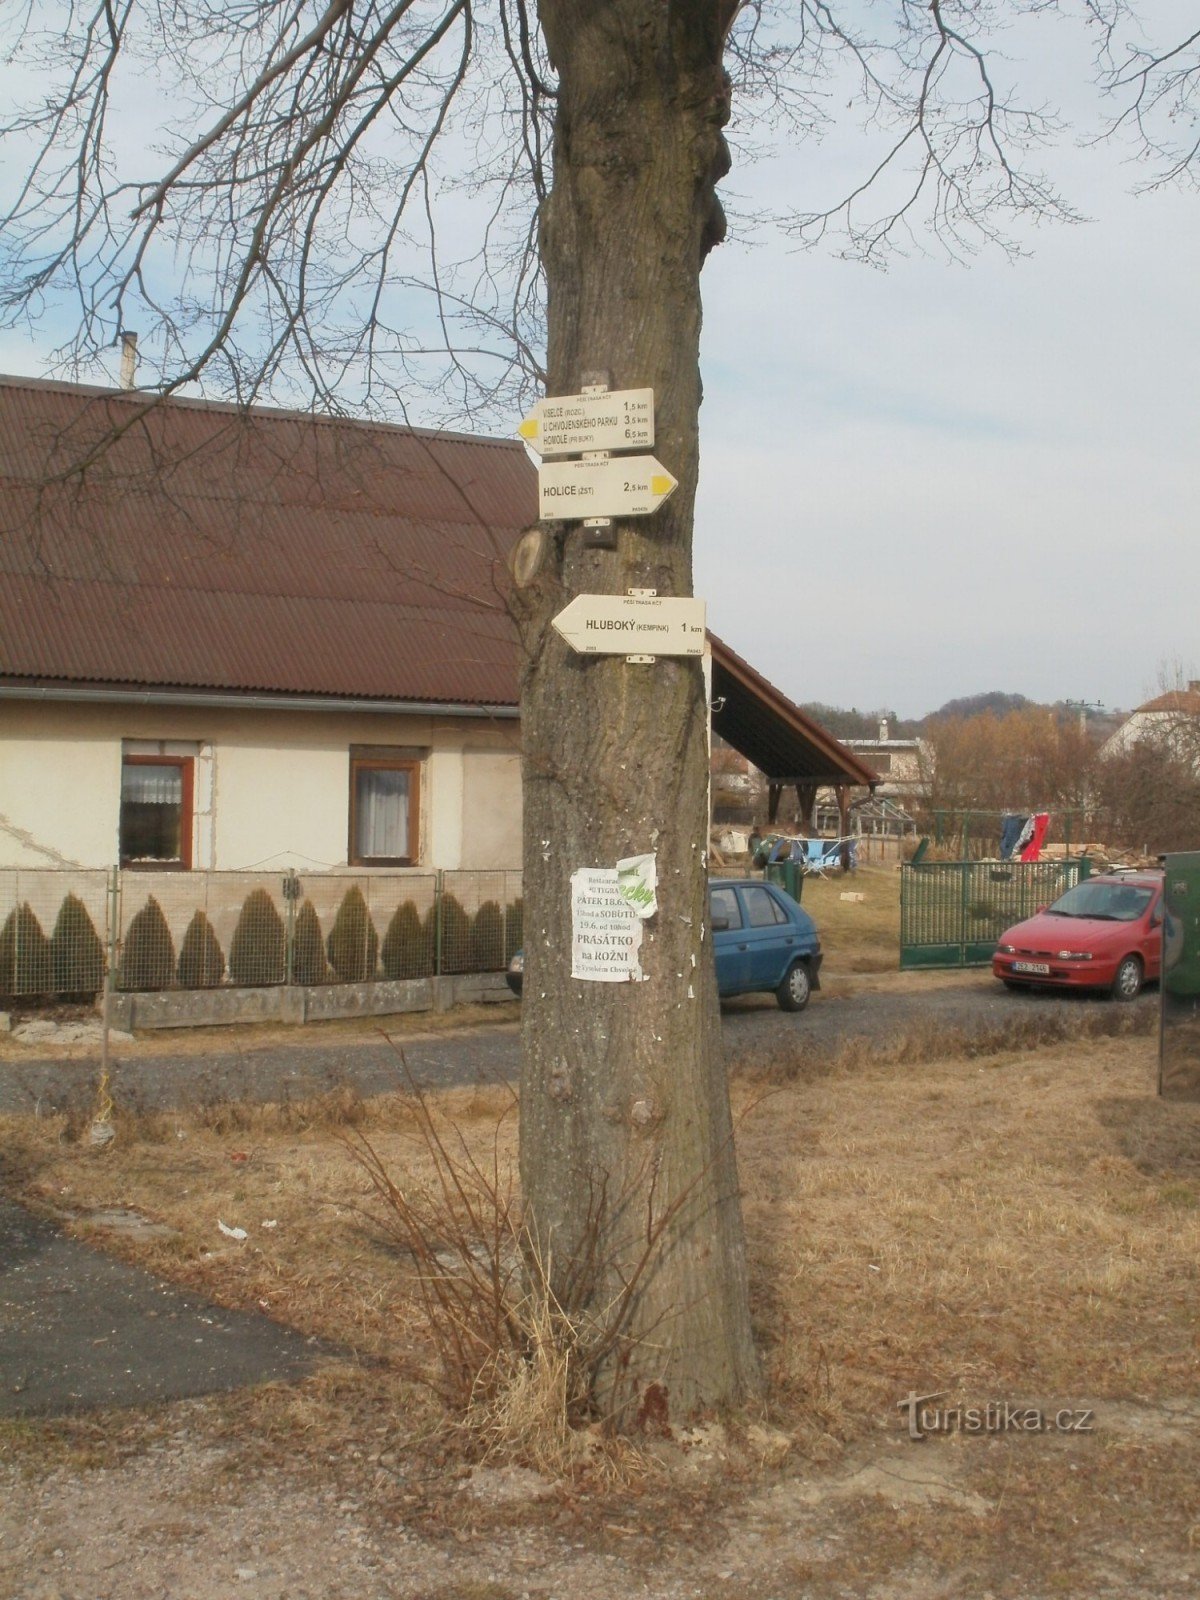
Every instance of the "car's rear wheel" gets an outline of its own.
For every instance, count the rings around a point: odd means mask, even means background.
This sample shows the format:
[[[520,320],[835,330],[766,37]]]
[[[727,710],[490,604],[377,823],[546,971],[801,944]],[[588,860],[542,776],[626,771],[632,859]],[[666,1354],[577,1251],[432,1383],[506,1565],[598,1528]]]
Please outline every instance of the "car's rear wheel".
[[[1141,991],[1143,980],[1143,968],[1140,960],[1137,956],[1131,955],[1124,958],[1118,967],[1111,986],[1111,993],[1114,998],[1123,1001],[1132,1001]]]
[[[789,970],[776,992],[778,1003],[783,1010],[790,1012],[799,1012],[807,1006],[811,993],[812,986],[808,969],[803,961],[797,961]]]

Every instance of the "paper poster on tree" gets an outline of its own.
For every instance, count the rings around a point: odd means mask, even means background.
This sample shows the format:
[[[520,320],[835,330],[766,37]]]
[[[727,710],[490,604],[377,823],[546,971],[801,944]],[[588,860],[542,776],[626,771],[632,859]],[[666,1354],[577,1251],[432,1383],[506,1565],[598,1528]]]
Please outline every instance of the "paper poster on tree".
[[[639,958],[642,937],[643,919],[630,903],[623,891],[617,868],[580,868],[571,874],[572,915],[572,978],[589,981],[610,982],[643,981]]]

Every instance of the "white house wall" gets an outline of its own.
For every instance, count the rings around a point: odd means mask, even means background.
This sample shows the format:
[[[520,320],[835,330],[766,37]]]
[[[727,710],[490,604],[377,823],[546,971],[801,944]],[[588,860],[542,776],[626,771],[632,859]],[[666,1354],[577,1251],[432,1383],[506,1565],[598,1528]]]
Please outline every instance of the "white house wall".
[[[117,860],[123,746],[135,753],[192,754],[195,759],[193,865],[220,870],[341,868],[347,864],[350,745],[414,748],[430,752],[422,767],[420,865],[427,868],[514,867],[520,864],[519,732],[515,721],[360,714],[6,701],[0,704],[0,866],[108,867]]]

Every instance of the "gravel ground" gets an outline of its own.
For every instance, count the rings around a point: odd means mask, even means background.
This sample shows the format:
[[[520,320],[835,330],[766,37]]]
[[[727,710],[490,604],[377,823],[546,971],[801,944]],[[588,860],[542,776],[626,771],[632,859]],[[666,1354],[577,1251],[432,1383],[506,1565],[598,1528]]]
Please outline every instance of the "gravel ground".
[[[137,1050],[114,1046],[110,1088],[115,1101],[137,1109],[160,1110],[230,1098],[248,1098],[261,1101],[302,1098],[348,1083],[365,1097],[404,1089],[410,1076],[421,1087],[438,1088],[517,1078],[519,1070],[519,1029],[516,1022],[423,1034],[406,1031],[385,1038],[386,1018],[379,1032],[329,1035],[317,1024],[282,1042],[240,1043],[234,1032],[214,1037],[210,1050],[174,1048],[170,1034],[139,1042]],[[885,978],[833,977],[800,1016],[783,1014],[769,997],[746,997],[723,1007],[723,1027],[728,1066],[733,1072],[770,1063],[797,1046],[824,1054],[853,1039],[886,1040],[923,1025],[985,1038],[1026,1019],[1044,1021],[1116,1004],[1092,997],[1009,993],[985,973],[889,975]],[[59,1057],[48,1046],[30,1059],[9,1054],[0,1063],[0,1112],[59,1110],[92,1089],[96,1058]],[[1148,992],[1134,1004],[1144,1014],[1158,1008],[1157,992]]]

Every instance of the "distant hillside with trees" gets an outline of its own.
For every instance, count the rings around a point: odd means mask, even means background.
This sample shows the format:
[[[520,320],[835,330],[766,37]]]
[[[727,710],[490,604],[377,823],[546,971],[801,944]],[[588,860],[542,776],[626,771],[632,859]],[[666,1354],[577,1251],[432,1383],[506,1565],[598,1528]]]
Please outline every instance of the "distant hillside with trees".
[[[917,736],[921,725],[920,719],[901,720],[894,711],[884,709],[860,711],[857,707],[846,709],[819,702],[802,703],[801,709],[829,732],[839,739],[873,739],[878,737],[881,719],[887,717],[890,738],[913,738]]]
[[[989,713],[999,718],[1013,711],[1022,711],[1037,704],[1024,695],[995,690],[952,699],[925,717],[925,722],[946,718],[969,718]]]

